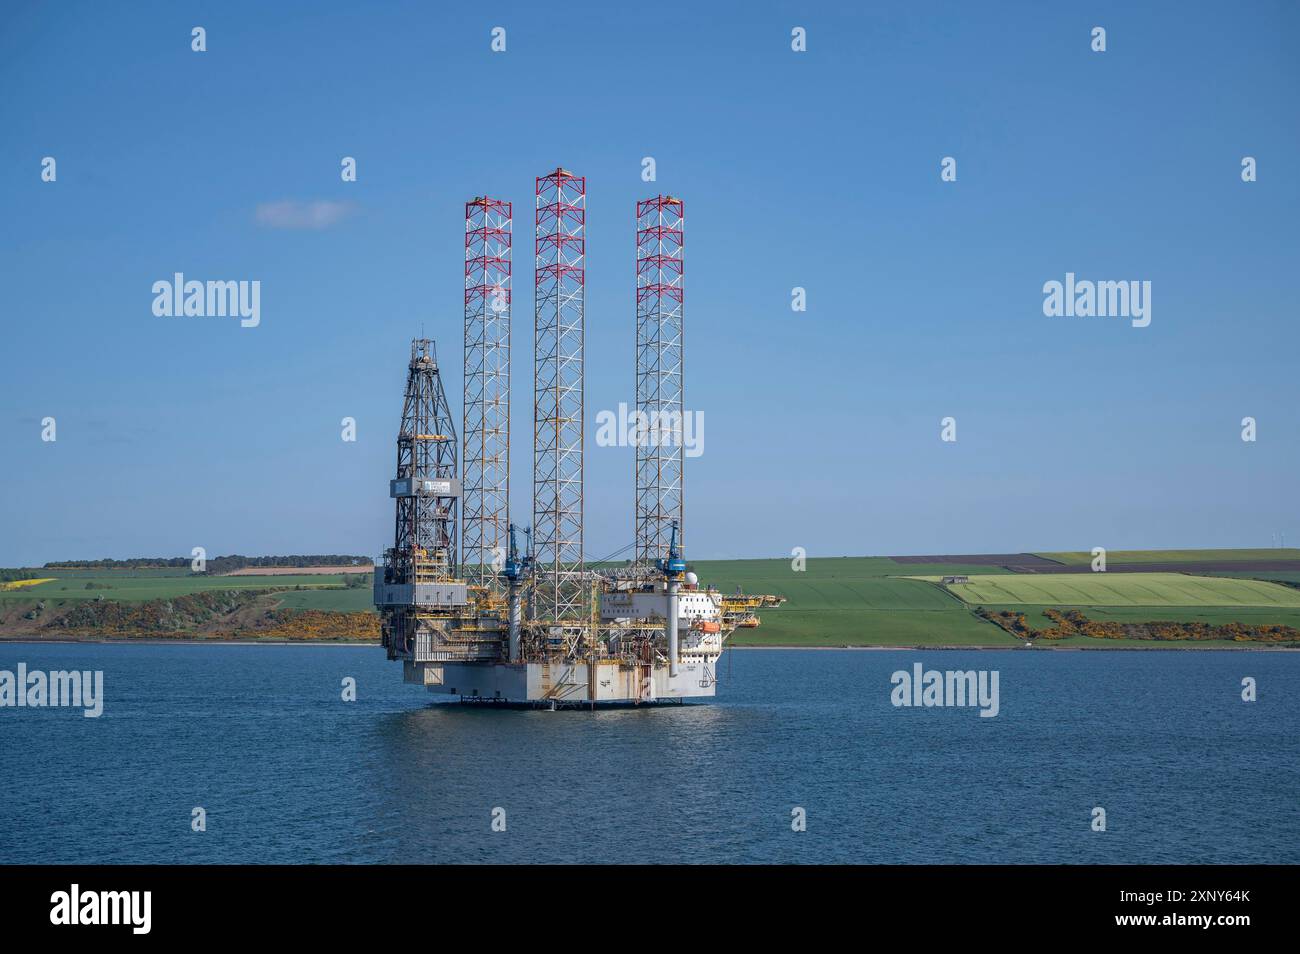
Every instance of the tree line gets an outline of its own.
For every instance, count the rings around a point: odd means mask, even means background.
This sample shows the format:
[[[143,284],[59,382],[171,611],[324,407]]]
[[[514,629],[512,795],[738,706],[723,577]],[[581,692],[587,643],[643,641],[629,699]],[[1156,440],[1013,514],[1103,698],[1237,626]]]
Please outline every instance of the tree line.
[[[11,568],[0,568],[0,583],[14,582],[24,580],[39,578],[37,573],[29,569]]]

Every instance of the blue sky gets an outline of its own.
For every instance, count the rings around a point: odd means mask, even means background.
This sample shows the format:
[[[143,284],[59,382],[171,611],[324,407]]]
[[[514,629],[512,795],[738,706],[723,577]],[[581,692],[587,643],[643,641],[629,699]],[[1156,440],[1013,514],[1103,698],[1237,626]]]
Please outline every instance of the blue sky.
[[[1290,3],[731,4],[581,5],[385,3],[17,3],[0,20],[0,342],[0,566],[59,559],[207,553],[380,552],[392,527],[388,489],[409,339],[422,330],[436,339],[459,416],[463,201],[484,192],[516,202],[514,517],[529,522],[532,179],[559,164],[588,177],[587,551],[597,558],[632,540],[632,450],[594,447],[595,413],[633,397],[634,200],[663,190],[686,200],[686,405],[705,414],[705,454],[688,462],[686,502],[692,558],[870,554],[1196,546],[1268,546],[1276,529],[1298,543],[1297,196],[1300,7]],[[192,278],[261,280],[261,324],[153,316],[151,284],[180,271]],[[1152,281],[1152,322],[1044,317],[1042,285],[1070,271],[1088,279]],[[275,228],[256,217],[265,203],[346,203],[347,213],[326,228]],[[357,157],[358,182],[340,180],[340,157]],[[1257,157],[1258,182],[1241,182],[1241,157]],[[958,181],[940,182],[941,157],[958,159]],[[807,28],[808,52],[790,51],[791,27]],[[357,418],[358,442],[340,441],[341,417]],[[641,157],[656,157],[658,182],[641,182]],[[492,27],[507,28],[507,52],[489,51]],[[957,442],[939,441],[942,417],[957,418]],[[791,312],[791,287],[807,288],[808,311]],[[41,182],[41,157],[57,158],[57,182]],[[208,52],[190,51],[193,26],[206,27]],[[1091,52],[1090,29],[1107,28],[1107,52]],[[1240,419],[1257,418],[1258,441],[1242,442]],[[40,440],[43,417],[57,418],[57,442]]]

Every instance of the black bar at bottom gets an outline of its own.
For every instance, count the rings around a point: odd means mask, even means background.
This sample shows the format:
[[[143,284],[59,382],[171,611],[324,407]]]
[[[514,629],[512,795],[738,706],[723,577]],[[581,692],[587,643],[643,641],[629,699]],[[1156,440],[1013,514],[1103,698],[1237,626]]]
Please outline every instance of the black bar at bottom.
[[[596,926],[591,914],[605,911],[616,938],[628,923],[659,927],[639,938],[709,939],[749,928],[777,927],[810,930],[817,936],[842,929],[867,938],[878,930],[919,928],[925,941],[950,937],[992,939],[1105,934],[1186,938],[1193,934],[1228,942],[1246,932],[1285,928],[1290,912],[1284,912],[1296,869],[1285,866],[1224,866],[668,867],[546,867],[37,866],[0,868],[0,919],[6,937],[75,935],[78,941],[164,939],[212,942],[285,936],[299,942],[378,938],[394,931],[415,931],[414,938],[476,943],[536,942],[572,914],[579,935]]]

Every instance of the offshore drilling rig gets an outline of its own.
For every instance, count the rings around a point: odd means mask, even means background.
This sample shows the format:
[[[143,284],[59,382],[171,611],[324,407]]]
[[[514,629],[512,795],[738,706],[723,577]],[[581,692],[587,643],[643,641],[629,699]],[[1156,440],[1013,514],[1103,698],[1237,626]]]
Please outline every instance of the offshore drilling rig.
[[[509,520],[512,206],[508,201],[483,196],[466,203],[462,442],[458,442],[432,340],[412,341],[391,497],[395,500],[395,540],[375,574],[374,592],[389,660],[402,660],[405,681],[468,700],[559,706],[658,702],[714,696],[723,641],[738,627],[758,626],[757,609],[782,603],[780,596],[725,595],[700,584],[683,557],[683,202],[663,194],[637,203],[636,371],[634,557],[623,566],[587,565],[583,550],[584,356],[586,179],[559,168],[535,180],[533,513],[531,528],[520,529]]]

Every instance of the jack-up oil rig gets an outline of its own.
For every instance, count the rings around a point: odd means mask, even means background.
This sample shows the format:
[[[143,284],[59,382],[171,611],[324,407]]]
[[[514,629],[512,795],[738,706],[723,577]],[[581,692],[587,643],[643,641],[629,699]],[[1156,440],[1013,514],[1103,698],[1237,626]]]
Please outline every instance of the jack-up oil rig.
[[[715,695],[717,662],[726,639],[737,627],[758,626],[757,609],[782,603],[781,596],[723,594],[701,585],[683,558],[683,202],[663,194],[637,203],[635,551],[626,565],[586,564],[583,550],[585,178],[560,168],[536,179],[533,498],[532,528],[521,530],[509,521],[512,204],[485,196],[466,203],[465,246],[463,450],[461,455],[432,340],[412,341],[391,497],[396,505],[395,538],[375,576],[374,592],[389,660],[402,660],[405,681],[468,700],[557,706],[660,702]]]

